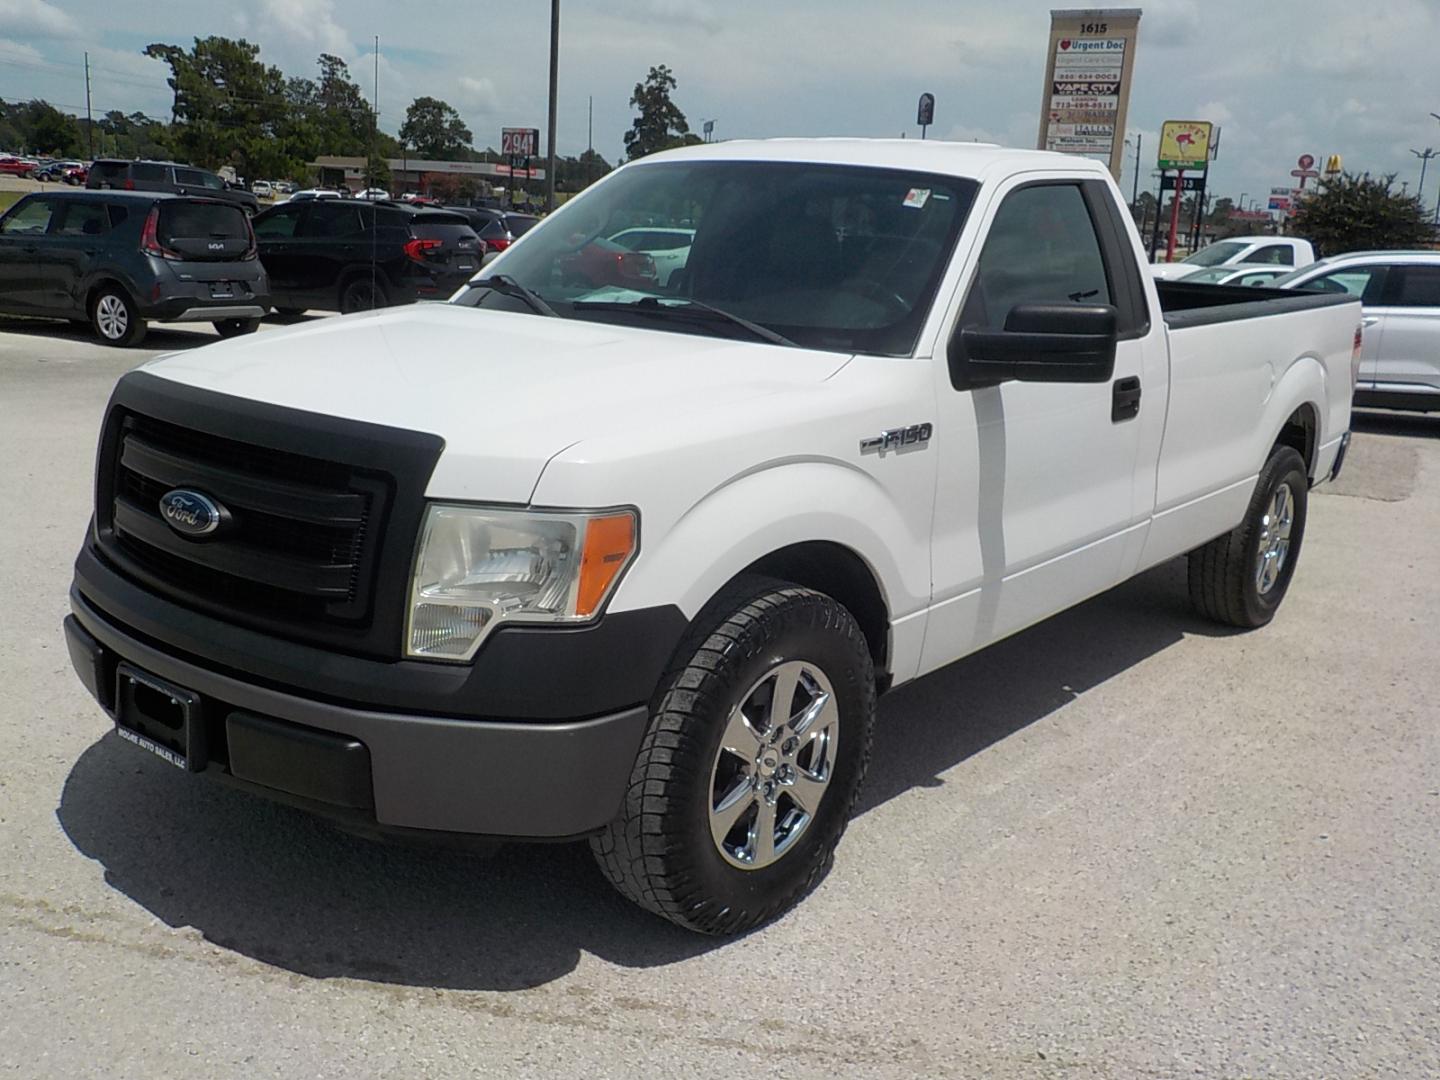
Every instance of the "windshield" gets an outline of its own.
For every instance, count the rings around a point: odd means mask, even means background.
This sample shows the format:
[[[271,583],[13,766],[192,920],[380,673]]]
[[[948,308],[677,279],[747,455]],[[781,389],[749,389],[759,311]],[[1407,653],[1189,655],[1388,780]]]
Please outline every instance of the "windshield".
[[[503,257],[495,269],[542,299],[561,316],[711,334],[751,336],[738,324],[719,319],[667,318],[694,302],[748,320],[804,347],[902,356],[911,352],[978,185],[965,179],[876,168],[805,163],[706,161],[643,164],[624,169],[567,204]],[[499,290],[472,287],[456,298],[455,303],[527,311],[523,303]],[[665,247],[653,243],[659,233],[667,236]]]
[[[1222,241],[1213,244],[1191,255],[1183,261],[1189,264],[1209,267],[1221,264],[1232,258],[1248,246],[1245,242]]]

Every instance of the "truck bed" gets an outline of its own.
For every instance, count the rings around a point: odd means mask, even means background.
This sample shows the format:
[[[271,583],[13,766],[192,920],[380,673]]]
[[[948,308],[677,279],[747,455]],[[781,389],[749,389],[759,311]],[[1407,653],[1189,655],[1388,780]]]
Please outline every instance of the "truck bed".
[[[1318,293],[1268,288],[1189,283],[1180,281],[1155,281],[1165,323],[1171,330],[1204,325],[1257,318],[1296,311],[1354,303],[1354,298],[1344,294]]]

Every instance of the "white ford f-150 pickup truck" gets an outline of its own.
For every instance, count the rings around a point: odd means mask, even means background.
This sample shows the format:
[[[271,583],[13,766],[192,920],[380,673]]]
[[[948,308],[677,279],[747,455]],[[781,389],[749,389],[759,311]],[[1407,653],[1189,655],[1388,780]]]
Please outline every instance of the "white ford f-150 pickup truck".
[[[383,834],[468,834],[491,839],[588,838],[604,874],[633,901],[684,926],[710,933],[738,932],[788,909],[821,878],[852,812],[870,752],[877,697],[1174,557],[1188,554],[1190,594],[1202,614],[1242,628],[1267,623],[1289,587],[1305,532],[1307,493],[1341,468],[1358,356],[1360,308],[1353,298],[1154,282],[1116,186],[1101,165],[1057,155],[946,142],[818,140],[721,143],[658,154],[615,171],[541,223],[448,302],[321,320],[158,359],[119,380],[101,430],[94,521],[78,557],[66,633],[74,668],[126,739],[177,766]],[[694,232],[661,286],[652,260],[609,239],[639,224]]]

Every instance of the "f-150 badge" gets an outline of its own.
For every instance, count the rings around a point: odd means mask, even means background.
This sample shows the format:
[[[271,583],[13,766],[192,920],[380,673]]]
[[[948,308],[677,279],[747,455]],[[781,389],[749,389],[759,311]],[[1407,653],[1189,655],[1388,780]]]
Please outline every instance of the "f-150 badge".
[[[928,422],[907,427],[890,429],[881,432],[878,436],[861,439],[859,444],[862,454],[873,451],[882,454],[888,450],[897,450],[909,446],[916,446],[928,443],[933,431],[933,425]]]

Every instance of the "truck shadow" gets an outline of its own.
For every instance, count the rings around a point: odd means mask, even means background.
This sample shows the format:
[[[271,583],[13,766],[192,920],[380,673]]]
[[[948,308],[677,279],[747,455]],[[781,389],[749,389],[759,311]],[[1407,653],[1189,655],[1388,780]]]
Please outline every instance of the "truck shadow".
[[[111,732],[87,749],[68,775],[56,817],[77,850],[103,865],[106,881],[171,927],[193,926],[215,945],[294,973],[316,978],[345,977],[433,988],[511,990],[540,986],[572,971],[585,951],[627,968],[673,964],[727,944],[680,930],[633,907],[605,884],[582,844],[514,846],[487,860],[439,849],[393,846],[352,837],[302,813],[211,783],[201,783],[123,743]],[[1182,563],[1158,568],[1104,595],[885,698],[861,814],[917,787],[941,784],[940,774],[1191,633],[1214,631],[1188,614]]]
[[[1407,437],[1440,438],[1440,413],[1395,412],[1391,411],[1367,411],[1356,409],[1351,413],[1351,430],[1360,433]]]
[[[69,340],[92,345],[98,348],[109,348],[101,343],[87,323],[8,316],[0,316],[0,333]],[[222,340],[208,323],[183,324],[151,325],[140,345],[141,350],[175,350],[196,347]],[[132,351],[116,347],[112,351],[118,356]]]

